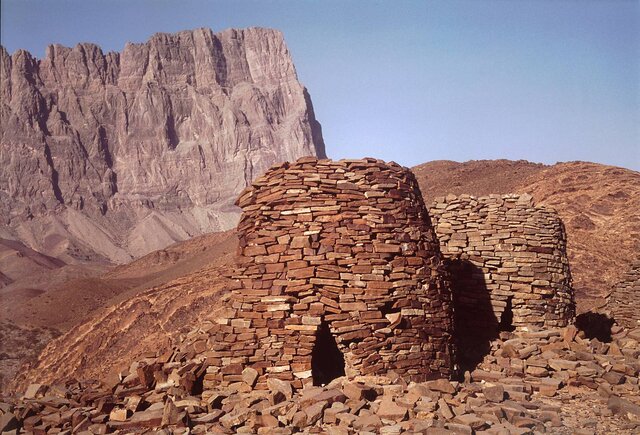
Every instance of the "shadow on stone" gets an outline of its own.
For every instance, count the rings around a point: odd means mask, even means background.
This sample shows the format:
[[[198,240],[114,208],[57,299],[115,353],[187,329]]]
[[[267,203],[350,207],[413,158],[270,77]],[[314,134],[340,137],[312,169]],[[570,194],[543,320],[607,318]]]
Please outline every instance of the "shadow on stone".
[[[592,312],[588,312],[579,315],[576,317],[575,326],[581,331],[585,333],[586,338],[591,339],[596,338],[602,342],[611,342],[612,339],[611,334],[611,329],[615,320],[603,314]]]
[[[312,368],[313,385],[318,386],[326,385],[334,379],[345,375],[345,366],[344,357],[340,351],[327,323],[323,321],[317,332],[311,360]]]
[[[494,313],[488,288],[487,288],[482,270],[466,260],[454,259],[448,259],[445,264],[450,278],[453,297],[454,315],[454,341],[457,348],[457,364],[461,375],[466,371],[473,371],[476,367],[490,351],[490,342],[497,338],[500,330],[513,330],[512,324],[513,314],[508,301],[503,315],[499,322]]]
[[[513,310],[512,301],[513,297],[509,296],[506,301],[506,305],[500,319],[498,326],[498,332],[512,332],[516,329],[513,325]]]

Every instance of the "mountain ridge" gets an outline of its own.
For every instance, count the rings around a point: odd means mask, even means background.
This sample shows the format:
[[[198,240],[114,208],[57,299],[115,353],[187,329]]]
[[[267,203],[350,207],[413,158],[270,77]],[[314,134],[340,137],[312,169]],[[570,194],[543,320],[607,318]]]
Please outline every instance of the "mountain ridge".
[[[144,43],[127,43],[121,53],[104,52],[95,44],[83,43],[71,48],[58,45],[50,45],[40,61],[21,49],[9,55],[5,48],[0,48],[1,141],[0,162],[5,169],[0,177],[0,217],[5,225],[0,231],[0,237],[19,240],[37,251],[71,262],[96,261],[122,263],[175,242],[208,232],[232,228],[239,214],[233,203],[235,196],[256,176],[273,164],[307,155],[325,156],[322,134],[307,90],[301,85],[281,32],[267,28],[228,29],[218,33],[203,28],[172,33],[157,33]]]

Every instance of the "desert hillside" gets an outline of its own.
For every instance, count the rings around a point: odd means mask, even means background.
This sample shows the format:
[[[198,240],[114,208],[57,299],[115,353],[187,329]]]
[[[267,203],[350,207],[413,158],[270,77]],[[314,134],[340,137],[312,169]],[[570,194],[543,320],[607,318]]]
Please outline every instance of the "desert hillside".
[[[104,310],[113,310],[117,319],[120,314],[124,315],[129,308],[117,308],[123,303],[129,303],[126,307],[135,306],[135,299],[138,294],[150,307],[159,301],[166,304],[167,299],[149,298],[150,288],[163,288],[167,295],[176,299],[175,304],[188,314],[192,311],[193,300],[207,295],[211,284],[211,295],[217,296],[217,278],[206,270],[219,268],[229,263],[235,252],[237,240],[233,231],[203,235],[149,254],[126,265],[109,268],[86,265],[65,265],[39,271],[30,265],[33,273],[17,278],[0,291],[0,320],[0,385],[6,384],[24,362],[33,360],[52,338],[68,332],[72,337],[68,341],[56,342],[55,347],[67,363],[57,368],[63,371],[84,366],[89,370],[87,374],[96,375],[97,367],[106,366],[119,362],[119,357],[103,355],[98,352],[88,353],[79,352],[77,364],[65,354],[70,342],[80,341],[79,347],[92,346],[91,341],[98,337],[108,343],[115,343],[127,336],[114,326],[119,320],[109,317],[111,324],[99,320],[97,325],[88,327],[96,336],[84,333],[77,326],[86,321],[91,325],[106,315]],[[152,331],[164,333],[168,329],[156,327],[142,321],[134,331],[142,336]],[[178,297],[177,287],[171,283],[182,276],[185,290],[191,297]],[[14,263],[13,257],[23,259],[5,249],[2,265]],[[196,288],[208,288],[201,296],[191,291]],[[144,317],[151,314],[149,310],[139,310],[136,315]],[[158,309],[172,309],[169,305],[161,305]],[[123,344],[124,348],[134,351],[134,347]]]
[[[202,434],[327,435],[640,435],[640,81],[640,1],[404,2],[353,0],[322,8],[320,2],[215,0],[105,1],[0,1],[0,435]]]
[[[170,349],[172,341],[178,334],[188,332],[193,325],[197,325],[206,320],[213,320],[219,308],[219,298],[223,295],[222,290],[226,281],[222,273],[228,269],[227,264],[231,262],[231,256],[225,254],[212,264],[194,273],[169,281],[164,284],[139,293],[121,302],[96,310],[88,321],[77,326],[48,345],[43,351],[34,367],[28,371],[20,371],[17,378],[18,386],[34,382],[34,377],[43,382],[53,382],[58,380],[63,372],[77,379],[99,379],[106,380],[116,377],[118,372],[127,368],[130,363],[150,352],[155,352],[161,348]]]

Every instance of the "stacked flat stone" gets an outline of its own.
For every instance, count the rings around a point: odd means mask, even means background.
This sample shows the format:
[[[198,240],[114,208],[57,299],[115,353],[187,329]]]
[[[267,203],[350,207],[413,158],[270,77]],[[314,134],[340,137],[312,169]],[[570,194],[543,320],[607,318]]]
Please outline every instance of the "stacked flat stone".
[[[456,311],[457,326],[465,332],[496,329],[505,323],[504,315],[513,316],[508,322],[513,328],[520,329],[530,326],[565,327],[573,318],[576,311],[566,250],[566,234],[561,220],[554,210],[534,205],[531,195],[493,195],[477,198],[468,195],[450,196],[435,199],[429,211],[439,240],[442,253],[450,262]]]
[[[211,325],[204,321],[170,352],[160,350],[141,361],[134,362],[108,385],[71,381],[52,385],[32,384],[18,397],[0,397],[0,434],[57,434],[154,433],[290,435],[294,433],[367,434],[538,434],[638,434],[640,429],[640,327],[630,331],[615,325],[610,343],[588,338],[572,324],[565,328],[503,334],[491,344],[491,351],[463,383],[441,379],[408,384],[395,376],[364,376],[351,379],[340,377],[326,385],[294,389],[288,381],[271,382],[268,390],[254,388],[255,375],[247,368],[242,381],[205,396],[199,384],[204,365],[200,359],[185,359],[190,347],[199,348],[197,336]]]
[[[625,274],[621,280],[614,288],[609,298],[608,305],[609,310],[614,319],[618,324],[627,328],[637,328],[640,324],[640,305],[638,302],[640,295],[640,260],[637,260]]]
[[[216,329],[208,332],[214,337],[204,389],[241,381],[243,369],[252,368],[258,372],[258,388],[272,378],[292,381],[295,388],[311,382],[313,350],[319,328],[327,326],[344,358],[346,376],[385,374],[392,371],[410,381],[449,376],[452,364],[450,351],[452,323],[450,290],[443,278],[443,265],[437,241],[415,177],[409,170],[396,164],[373,159],[332,161],[303,158],[295,162],[274,166],[240,196],[237,203],[244,211],[238,230],[241,262],[235,276],[242,284],[232,292],[227,303],[231,310]]]

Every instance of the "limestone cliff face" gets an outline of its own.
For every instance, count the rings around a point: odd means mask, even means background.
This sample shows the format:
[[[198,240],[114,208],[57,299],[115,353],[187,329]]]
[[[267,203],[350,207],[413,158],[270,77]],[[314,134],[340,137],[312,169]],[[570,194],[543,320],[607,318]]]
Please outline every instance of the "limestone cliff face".
[[[231,205],[240,191],[274,163],[309,155],[325,157],[321,131],[305,88],[298,82],[295,69],[280,31],[254,28],[215,33],[207,29],[154,35],[146,44],[127,44],[122,53],[104,53],[94,44],[80,44],[73,48],[51,45],[42,61],[21,50],[10,55],[0,46],[0,220],[0,237],[19,239],[40,252],[69,259],[107,259],[118,263],[192,236],[234,226],[240,213]]]

